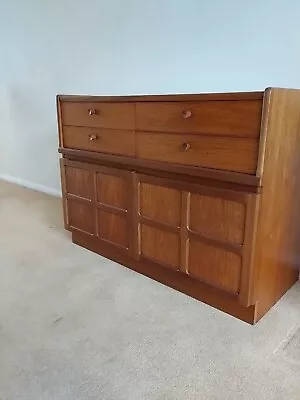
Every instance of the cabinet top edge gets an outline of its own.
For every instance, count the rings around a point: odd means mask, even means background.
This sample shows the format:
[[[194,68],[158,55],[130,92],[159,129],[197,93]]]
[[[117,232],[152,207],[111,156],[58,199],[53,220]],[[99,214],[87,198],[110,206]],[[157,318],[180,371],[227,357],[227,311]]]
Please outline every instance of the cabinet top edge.
[[[192,94],[173,94],[151,95],[140,95],[118,96],[107,96],[71,95],[57,94],[57,101],[88,102],[92,101],[107,102],[155,102],[170,101],[174,102],[191,101],[220,101],[251,100],[262,100],[264,97],[265,91],[257,91],[253,92],[212,93]]]

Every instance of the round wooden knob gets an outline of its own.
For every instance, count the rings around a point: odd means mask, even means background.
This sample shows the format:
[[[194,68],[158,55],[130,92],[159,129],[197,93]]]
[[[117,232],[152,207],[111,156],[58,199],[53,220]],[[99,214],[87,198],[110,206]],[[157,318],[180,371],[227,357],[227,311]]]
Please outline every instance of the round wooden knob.
[[[89,109],[88,112],[89,116],[95,115],[96,114],[96,110],[94,109]]]
[[[184,119],[187,119],[191,117],[192,115],[192,111],[190,110],[184,110],[182,113]]]
[[[93,134],[89,135],[89,140],[92,141],[97,140],[98,139],[97,135]]]
[[[182,145],[183,151],[188,151],[191,147],[192,146],[188,143],[183,143]]]

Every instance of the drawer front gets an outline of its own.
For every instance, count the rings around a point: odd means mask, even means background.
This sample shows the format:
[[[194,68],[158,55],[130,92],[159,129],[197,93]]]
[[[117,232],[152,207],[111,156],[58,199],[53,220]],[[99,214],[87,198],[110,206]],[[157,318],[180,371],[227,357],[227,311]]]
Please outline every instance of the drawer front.
[[[124,103],[112,103],[90,102],[61,102],[61,116],[63,125],[83,126],[92,127],[98,127],[116,129],[123,129],[128,130],[135,129],[135,108],[134,104]]]
[[[135,132],[126,130],[100,129],[82,127],[64,126],[63,131],[63,143],[64,147],[100,152],[124,155],[133,156],[135,152]]]
[[[143,131],[171,132],[198,133],[217,135],[225,135],[256,138],[259,138],[262,109],[262,100],[250,100],[248,101],[206,101],[191,103],[177,102],[137,103],[136,106],[137,129]]]
[[[247,138],[220,137],[180,134],[155,134],[147,132],[137,132],[137,157],[153,160],[160,161],[211,168],[250,174],[255,174],[256,170],[258,153],[258,140]]]

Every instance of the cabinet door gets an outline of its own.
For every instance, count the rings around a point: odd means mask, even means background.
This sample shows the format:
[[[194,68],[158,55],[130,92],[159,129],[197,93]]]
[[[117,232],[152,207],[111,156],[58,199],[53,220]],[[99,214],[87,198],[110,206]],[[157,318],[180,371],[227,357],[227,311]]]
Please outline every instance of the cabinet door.
[[[96,217],[96,233],[99,239],[109,244],[116,246],[120,249],[127,251],[132,252],[132,239],[131,235],[132,219],[132,198],[133,194],[131,178],[132,178],[132,173],[128,171],[98,166],[97,165],[95,173],[95,195]]]
[[[132,252],[132,183],[132,173],[128,171],[111,168],[67,160],[61,160],[61,168],[64,208],[65,222],[66,228],[72,231],[78,231],[95,237],[109,245],[126,252]]]
[[[242,253],[245,231],[246,209],[245,203],[240,201],[245,197],[233,194],[227,195],[223,192],[223,197],[214,197],[209,190],[205,193],[189,193],[188,216],[189,214],[187,227],[188,233],[187,253],[188,251],[187,273],[211,285],[228,292],[235,294],[239,294],[242,266]]]
[[[256,229],[257,210],[259,195],[214,188],[200,186],[196,189],[186,192],[187,200],[187,209],[186,228],[186,240],[183,246],[186,250],[186,262],[185,269],[188,274],[210,285],[237,297],[240,303],[246,306],[252,304],[251,291],[252,287],[253,269],[252,261],[254,237]]]
[[[93,169],[87,164],[70,162],[63,159],[61,161],[61,170],[64,210],[64,215],[65,227],[70,230],[75,230],[90,235],[94,235],[95,231],[94,226],[94,198]]]
[[[139,252],[142,258],[150,260],[172,269],[180,270],[180,236],[181,214],[181,192],[177,189],[160,185],[160,179],[152,177],[140,176],[139,189],[139,205],[138,209],[139,221]]]
[[[140,259],[144,259],[181,272],[206,284],[230,294],[245,305],[250,305],[251,273],[251,256],[255,217],[255,208],[256,196],[239,192],[153,177],[138,174],[138,210],[137,214],[138,238],[138,251]]]

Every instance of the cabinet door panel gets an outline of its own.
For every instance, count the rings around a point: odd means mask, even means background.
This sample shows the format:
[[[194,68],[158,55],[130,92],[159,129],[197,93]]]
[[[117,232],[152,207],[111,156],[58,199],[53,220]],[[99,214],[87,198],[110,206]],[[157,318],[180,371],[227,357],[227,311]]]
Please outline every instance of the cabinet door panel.
[[[126,249],[128,249],[129,239],[128,225],[125,216],[118,215],[111,213],[99,210],[97,210],[97,214],[98,234],[99,238]]]
[[[97,166],[95,174],[95,205],[97,209],[97,234],[98,238],[123,249],[123,250],[133,252],[132,222],[132,181],[132,172],[101,166]]]
[[[192,276],[214,286],[231,293],[238,293],[240,285],[241,263],[241,256],[225,250],[204,244],[199,241],[190,239],[189,241],[188,268],[188,273]]]
[[[177,270],[180,270],[180,235],[181,213],[181,190],[162,184],[162,179],[139,174],[138,213],[137,211],[140,226],[139,233],[139,248],[142,256],[163,266]]]
[[[62,159],[60,164],[61,166],[62,188],[63,193],[64,215],[65,227],[70,230],[75,229],[90,234],[94,234],[94,210],[93,206],[94,192],[93,174],[92,167],[87,164],[74,162],[68,160]]]
[[[93,209],[89,204],[68,199],[67,201],[68,223],[69,227],[92,235],[94,232],[94,222],[93,224],[94,217],[94,213]]]
[[[141,227],[141,253],[143,257],[144,257],[162,264],[165,266],[170,267],[174,269],[179,269],[180,259],[180,237],[177,233],[168,232],[162,229],[142,224]]]
[[[91,200],[93,196],[93,176],[92,172],[86,169],[82,169],[69,166],[65,166],[66,191],[68,193],[86,199]]]
[[[181,191],[174,189],[156,185],[144,182],[141,182],[140,189],[140,211],[141,215],[152,219],[157,221],[166,223],[175,226],[180,226],[181,206]]]
[[[128,190],[128,181],[122,176],[111,175],[107,170],[107,173],[99,172],[96,173],[96,200],[101,203],[122,209],[127,210],[128,208],[128,199],[129,195]]]
[[[200,194],[192,193],[190,197],[190,229],[206,236],[221,240],[224,240],[240,244],[242,244],[244,239],[244,234],[246,210],[245,204],[221,198],[206,196]]]

